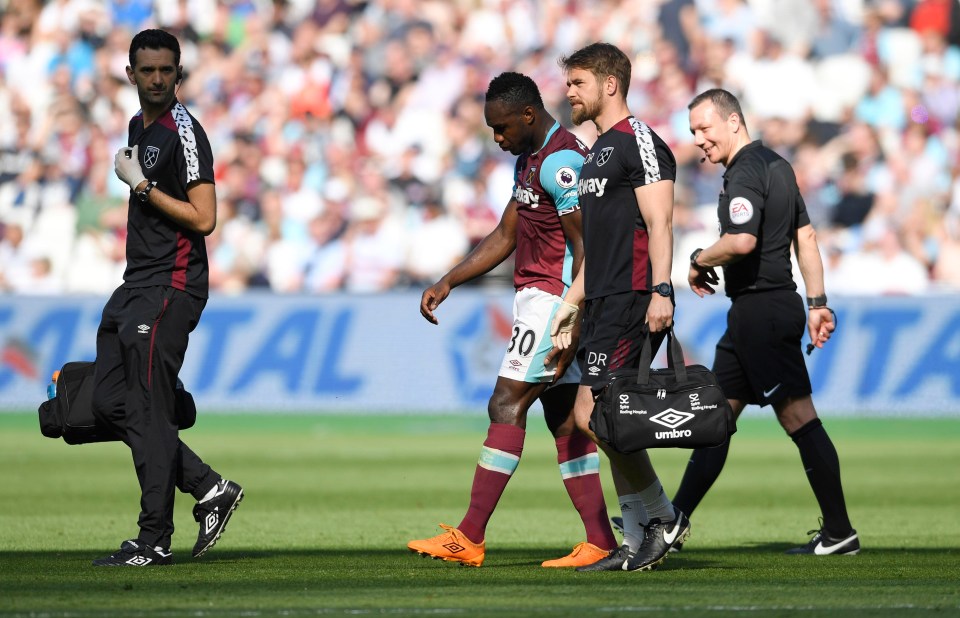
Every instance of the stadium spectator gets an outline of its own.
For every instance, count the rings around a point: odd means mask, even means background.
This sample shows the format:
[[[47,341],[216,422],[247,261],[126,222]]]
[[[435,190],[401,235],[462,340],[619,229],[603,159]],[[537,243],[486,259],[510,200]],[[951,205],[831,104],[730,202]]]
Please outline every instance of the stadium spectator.
[[[875,196],[866,189],[864,171],[859,165],[854,155],[848,154],[842,158],[843,173],[837,181],[837,189],[840,193],[840,198],[833,209],[832,222],[835,226],[843,227],[858,226],[864,222],[874,206]],[[846,289],[839,285],[838,289]]]
[[[939,220],[941,227],[938,231],[937,238],[938,243],[933,268],[934,280],[947,288],[956,289],[960,284],[960,227],[955,219]]]
[[[434,312],[454,288],[493,269],[516,252],[513,337],[502,362],[498,378],[488,406],[490,424],[475,473],[468,510],[458,527],[440,525],[446,531],[436,537],[408,542],[408,548],[421,554],[479,567],[485,560],[485,533],[488,522],[522,455],[528,409],[538,398],[543,405],[545,420],[555,439],[559,465],[565,487],[584,524],[587,540],[577,544],[569,555],[542,563],[545,568],[580,567],[598,562],[617,545],[607,517],[599,475],[599,459],[595,445],[574,426],[573,409],[580,373],[571,349],[561,355],[551,350],[550,319],[561,303],[561,296],[579,271],[583,256],[581,215],[577,197],[577,183],[587,148],[545,111],[539,89],[530,77],[510,71],[494,78],[487,89],[484,116],[498,146],[516,156],[513,193],[496,229],[483,239],[473,251],[422,293],[420,312],[430,323],[439,323]]]
[[[24,242],[23,224],[8,219],[2,224],[3,234],[0,244],[0,290],[13,291],[22,289],[24,284],[29,278],[31,257]]]
[[[405,269],[413,284],[429,285],[438,280],[458,263],[467,253],[469,246],[463,225],[452,216],[446,212],[439,200],[428,196],[423,202],[420,215],[420,221],[416,223],[409,236],[409,250],[406,260]]]
[[[836,55],[845,54],[854,46],[858,37],[858,30],[839,10],[834,0],[814,0],[813,4],[816,12],[815,30],[811,42],[811,55],[815,58],[824,58]],[[784,23],[790,23],[789,19]]]
[[[58,0],[54,2],[12,2],[0,18],[0,215],[25,208],[30,216],[21,219],[26,240],[53,244],[36,225],[41,210],[77,203],[123,141],[126,121],[138,105],[133,92],[123,87],[126,49],[133,30],[149,25],[166,25],[182,35],[183,53],[191,70],[177,94],[203,121],[218,159],[217,183],[235,201],[237,215],[260,227],[263,196],[272,189],[284,204],[307,191],[307,201],[281,216],[307,226],[319,207],[313,192],[347,203],[364,196],[354,175],[371,166],[388,179],[396,178],[403,153],[415,151],[412,172],[475,243],[499,220],[510,162],[483,137],[476,103],[498,67],[515,67],[537,80],[546,106],[564,123],[569,117],[554,57],[596,39],[614,40],[635,59],[630,107],[667,141],[679,159],[681,182],[696,187],[695,206],[711,203],[716,171],[700,165],[684,129],[686,106],[679,93],[723,87],[740,96],[747,116],[759,137],[788,121],[802,133],[807,155],[824,160],[820,200],[827,213],[839,198],[830,192],[845,171],[834,151],[833,134],[848,135],[862,121],[877,129],[875,161],[883,168],[895,159],[911,123],[926,124],[926,141],[941,143],[949,161],[958,160],[960,137],[955,121],[960,104],[960,57],[957,2],[939,1],[668,0],[656,4],[562,0],[464,3],[426,2],[218,3],[211,0],[153,4],[139,0],[112,1]],[[52,256],[53,275],[74,291],[67,264],[90,252],[87,227],[65,241],[66,259]],[[262,257],[244,267],[250,276],[213,279],[212,291],[263,285],[268,277]],[[913,182],[876,187],[877,173],[867,170],[866,186],[879,202],[907,203]],[[419,225],[419,205],[406,196],[392,197],[390,210],[406,235]],[[214,270],[231,271],[215,262],[249,252],[238,244],[246,235],[225,235],[210,265]],[[874,83],[865,94],[856,62],[874,68]],[[84,289],[106,294],[116,281],[94,277]],[[123,200],[128,189],[111,176],[105,194]],[[402,271],[389,285],[405,287],[416,277]],[[933,197],[932,213],[946,212],[946,196]],[[597,137],[580,127],[572,131],[589,145]],[[285,293],[305,291],[303,279],[284,288]],[[945,171],[951,185],[959,174],[951,167]],[[110,148],[92,147],[95,139],[105,139]],[[777,151],[791,159],[794,145]],[[287,240],[279,236],[263,240],[267,245]],[[856,37],[847,48],[850,26]]]
[[[63,290],[62,282],[52,274],[52,260],[46,256],[34,256],[30,262],[30,267],[26,277],[19,282],[15,290],[23,294],[47,296],[61,294]]]
[[[862,227],[862,250],[845,254],[831,274],[831,284],[854,295],[895,295],[918,294],[925,292],[929,287],[928,267],[905,249],[899,233],[886,217],[879,215],[874,217]]]
[[[345,228],[345,222],[338,209],[331,208],[326,210],[310,222],[311,252],[306,262],[303,273],[304,281],[303,289],[315,293],[331,292],[342,288],[346,265],[345,247],[341,237]]]
[[[691,253],[688,283],[699,297],[715,293],[716,267],[723,267],[726,293],[731,299],[726,331],[717,345],[713,371],[737,418],[747,404],[773,405],[778,421],[798,447],[804,468],[823,515],[822,525],[807,545],[786,552],[790,554],[857,554],[861,545],[847,515],[836,450],[816,413],[811,396],[812,389],[800,347],[804,321],[814,346],[822,348],[836,327],[834,315],[827,305],[820,251],[790,165],[760,141],[751,141],[739,102],[730,92],[716,88],[697,95],[690,104],[690,129],[707,159],[726,168],[717,214],[720,221],[720,239]],[[692,514],[723,468],[730,443],[730,439],[718,447],[694,450],[675,498],[678,508]],[[809,316],[804,320],[802,306],[791,271],[790,250],[795,250],[806,290]]]

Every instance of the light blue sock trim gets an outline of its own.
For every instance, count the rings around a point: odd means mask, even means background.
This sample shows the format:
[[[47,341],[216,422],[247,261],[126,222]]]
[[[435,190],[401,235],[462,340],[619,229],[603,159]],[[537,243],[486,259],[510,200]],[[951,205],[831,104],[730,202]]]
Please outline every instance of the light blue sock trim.
[[[508,475],[512,475],[519,464],[519,457],[510,453],[496,449],[487,446],[483,446],[479,458],[478,465],[488,470]]]
[[[600,465],[600,461],[598,453],[594,452],[559,464],[561,475],[564,480],[571,478],[592,474],[599,474]]]

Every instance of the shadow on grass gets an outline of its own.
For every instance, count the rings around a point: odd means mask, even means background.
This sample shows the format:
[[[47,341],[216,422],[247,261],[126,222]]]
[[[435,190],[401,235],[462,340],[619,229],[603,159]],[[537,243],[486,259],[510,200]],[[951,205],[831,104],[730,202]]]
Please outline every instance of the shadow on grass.
[[[192,559],[187,552],[175,552],[173,567],[199,568],[257,563],[288,563],[296,569],[329,565],[352,570],[381,570],[386,566],[413,568],[429,566],[457,568],[465,572],[536,567],[543,561],[561,556],[568,548],[501,548],[488,551],[484,565],[479,569],[418,555],[406,549],[317,548],[305,549],[215,549],[200,559]],[[784,555],[785,551],[797,545],[789,543],[756,543],[736,546],[685,549],[678,553],[671,553],[658,570],[663,571],[681,568],[715,567],[727,561],[738,563],[744,560],[779,561],[813,560],[827,563],[838,559],[855,561],[864,558],[874,561],[895,558],[900,561],[914,559],[924,562],[937,559],[954,560],[960,555],[960,547],[933,548],[868,547],[858,556],[842,556],[812,557]],[[12,574],[23,574],[21,567],[43,564],[74,567],[90,567],[90,571],[129,570],[91,567],[91,561],[109,553],[104,548],[87,550],[0,551],[0,582]],[[568,569],[539,569],[545,572],[562,572]]]
[[[94,618],[137,607],[136,615],[145,617],[299,615],[378,613],[431,612],[468,615],[581,617],[603,608],[605,617],[633,611],[671,611],[699,617],[709,608],[713,615],[735,615],[744,603],[779,616],[783,605],[812,609],[805,616],[835,616],[839,609],[869,608],[866,613],[849,615],[877,616],[880,609],[905,607],[958,608],[954,574],[960,548],[871,548],[860,557],[814,557],[782,555],[789,543],[764,543],[745,546],[689,549],[673,555],[653,573],[576,573],[569,569],[544,569],[539,562],[570,550],[551,547],[506,548],[489,551],[482,569],[419,557],[404,548],[378,549],[339,548],[217,549],[200,559],[191,559],[188,552],[176,555],[173,566],[157,568],[96,568],[89,562],[105,553],[94,549],[62,551],[0,551],[0,616],[36,616],[39,610],[54,618]],[[783,601],[784,590],[791,590],[789,601]]]

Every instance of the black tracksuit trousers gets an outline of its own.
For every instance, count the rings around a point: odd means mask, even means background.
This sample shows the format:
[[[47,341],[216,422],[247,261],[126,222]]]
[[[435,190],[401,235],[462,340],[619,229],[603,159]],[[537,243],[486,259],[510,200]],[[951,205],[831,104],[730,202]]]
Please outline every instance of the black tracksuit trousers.
[[[149,545],[169,549],[173,528],[174,487],[199,499],[220,480],[219,476],[179,439],[175,409],[175,386],[191,333],[198,323],[206,300],[168,286],[129,288],[120,286],[104,307],[96,341],[97,354],[94,381],[93,408],[98,420],[110,427],[131,450],[141,490],[141,508],[138,539]]]

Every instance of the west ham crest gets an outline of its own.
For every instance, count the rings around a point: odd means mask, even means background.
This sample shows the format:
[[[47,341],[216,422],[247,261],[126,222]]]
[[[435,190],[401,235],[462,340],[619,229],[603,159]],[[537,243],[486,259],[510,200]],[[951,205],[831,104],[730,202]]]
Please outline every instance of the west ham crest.
[[[144,165],[148,169],[153,167],[157,162],[159,158],[159,149],[154,146],[147,146],[146,150],[145,150],[143,159]]]
[[[606,147],[601,150],[598,155],[596,161],[597,167],[602,166],[609,160],[612,155],[614,148],[612,147]]]
[[[531,186],[534,180],[537,168],[538,167],[534,166],[530,168],[524,181],[524,185]]]

